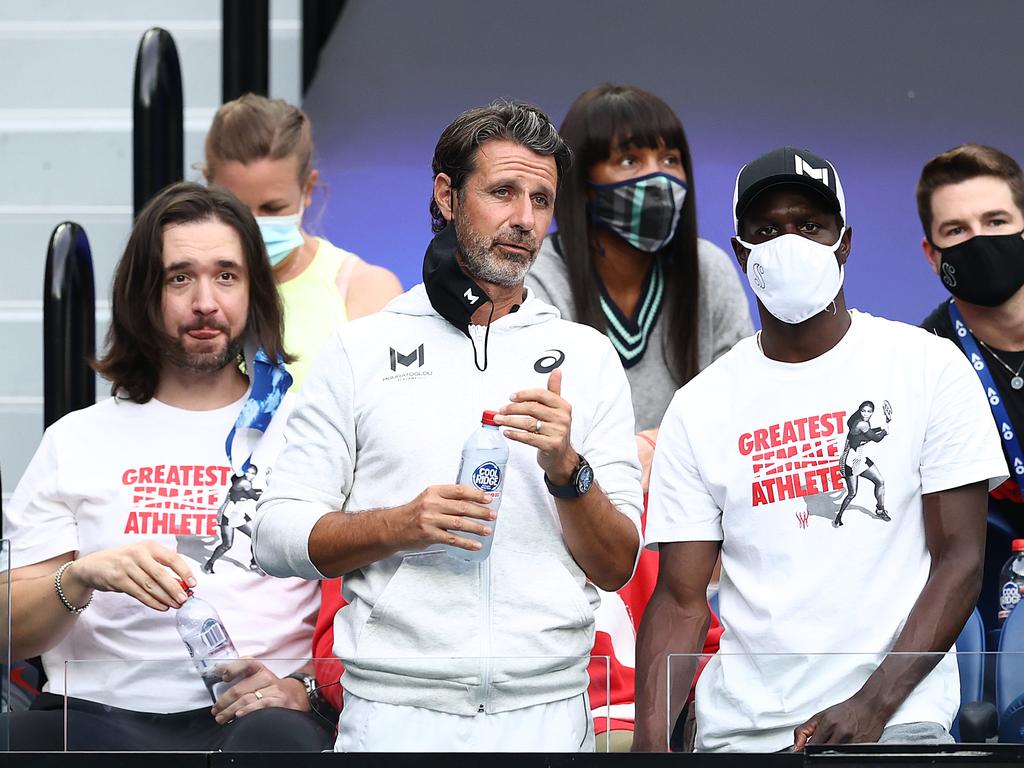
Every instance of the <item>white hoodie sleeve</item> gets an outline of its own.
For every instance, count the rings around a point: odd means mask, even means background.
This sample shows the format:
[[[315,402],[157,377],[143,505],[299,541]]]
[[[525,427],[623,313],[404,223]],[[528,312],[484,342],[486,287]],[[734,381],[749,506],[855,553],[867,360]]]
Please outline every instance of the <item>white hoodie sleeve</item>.
[[[340,511],[351,489],[356,452],[352,370],[340,333],[335,332],[325,344],[306,379],[285,430],[286,444],[275,463],[268,487],[258,504],[253,535],[253,550],[256,561],[269,574],[280,577],[296,576],[316,580],[324,578],[309,558],[308,543],[311,531],[322,516],[334,511]]]
[[[629,383],[618,355],[607,338],[602,335],[598,340],[598,367],[589,385],[594,404],[588,430],[577,449],[593,467],[595,479],[616,509],[629,518],[638,531],[639,539],[634,566],[642,550],[643,537],[641,519],[643,500],[641,481],[642,473],[636,446],[634,414]]]

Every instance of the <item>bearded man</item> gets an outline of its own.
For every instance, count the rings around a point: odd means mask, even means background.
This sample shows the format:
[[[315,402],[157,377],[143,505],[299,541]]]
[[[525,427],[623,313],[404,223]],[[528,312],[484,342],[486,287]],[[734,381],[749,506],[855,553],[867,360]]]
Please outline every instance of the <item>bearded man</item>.
[[[628,384],[618,356],[603,333],[560,319],[557,310],[530,295],[523,283],[551,221],[558,184],[570,161],[570,152],[547,117],[534,107],[503,102],[464,113],[444,130],[434,152],[431,209],[435,234],[424,259],[424,282],[391,302],[382,312],[339,329],[313,368],[286,429],[287,444],[257,511],[254,547],[257,562],[271,575],[321,579],[342,576],[346,605],[336,614],[334,651],[346,666],[337,751],[574,751],[594,749],[586,670],[593,641],[597,587],[613,591],[630,579],[640,549],[641,486]],[[456,485],[461,450],[485,411],[508,441],[509,462],[486,482]],[[489,555],[480,560],[481,538],[493,537]]]

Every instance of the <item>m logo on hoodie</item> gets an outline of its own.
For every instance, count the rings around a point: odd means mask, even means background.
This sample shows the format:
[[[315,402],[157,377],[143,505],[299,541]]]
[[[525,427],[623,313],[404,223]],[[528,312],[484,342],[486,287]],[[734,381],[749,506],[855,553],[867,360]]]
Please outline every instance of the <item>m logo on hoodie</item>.
[[[390,367],[392,372],[396,371],[399,364],[405,367],[409,367],[416,363],[418,367],[422,367],[425,361],[424,354],[424,345],[420,344],[418,347],[408,354],[402,354],[392,347],[390,349]]]

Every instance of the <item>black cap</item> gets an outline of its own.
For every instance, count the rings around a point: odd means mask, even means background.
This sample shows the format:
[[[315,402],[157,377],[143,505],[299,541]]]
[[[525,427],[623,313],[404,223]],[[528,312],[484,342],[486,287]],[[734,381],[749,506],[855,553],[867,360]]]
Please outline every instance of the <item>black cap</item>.
[[[795,184],[803,186],[821,195],[832,210],[840,216],[845,225],[846,219],[846,205],[842,186],[835,168],[830,162],[807,150],[789,146],[785,146],[771,151],[743,166],[737,176],[734,194],[734,223],[738,231],[738,222],[755,198],[768,188],[782,184]]]

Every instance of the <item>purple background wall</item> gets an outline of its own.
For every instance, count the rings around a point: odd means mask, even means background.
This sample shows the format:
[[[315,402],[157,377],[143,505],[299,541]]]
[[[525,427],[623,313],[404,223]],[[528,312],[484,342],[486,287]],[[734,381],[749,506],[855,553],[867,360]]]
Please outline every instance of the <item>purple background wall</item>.
[[[559,124],[573,98],[593,84],[608,81],[641,85],[663,97],[680,114],[692,145],[700,234],[730,252],[732,186],[739,166],[782,143],[808,147],[833,161],[843,179],[855,238],[847,273],[848,305],[917,324],[946,294],[923,258],[913,190],[922,164],[933,155],[967,140],[989,143],[1024,161],[1019,81],[1024,4],[1018,0],[858,0],[843,3],[814,0],[752,0],[704,1],[518,0],[501,4],[469,0],[397,1],[350,0],[321,59],[321,69],[303,105],[312,117],[326,197],[313,227],[337,243],[395,271],[407,288],[419,280],[422,253],[429,239],[430,161],[435,141],[446,124],[462,110],[503,96],[536,103]]]

